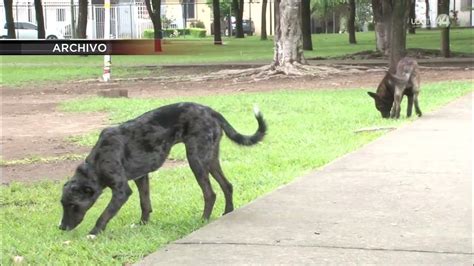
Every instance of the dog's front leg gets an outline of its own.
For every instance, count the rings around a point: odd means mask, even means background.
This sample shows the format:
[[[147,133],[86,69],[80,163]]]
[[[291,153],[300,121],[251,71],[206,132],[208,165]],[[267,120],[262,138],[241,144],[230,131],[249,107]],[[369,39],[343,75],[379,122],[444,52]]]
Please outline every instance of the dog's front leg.
[[[96,235],[105,229],[107,224],[116,214],[127,200],[132,193],[132,191],[126,181],[122,181],[124,182],[119,182],[111,188],[112,190],[112,198],[108,205],[101,215],[97,221],[95,226],[90,232],[91,235]]]
[[[391,118],[395,118],[395,119],[399,118],[400,114],[400,106],[402,95],[402,91],[398,89],[396,89],[395,92],[393,105],[391,111]]]
[[[418,93],[417,91],[414,95],[414,100],[415,110],[418,116],[421,117],[422,115],[421,109],[420,109],[418,101]]]

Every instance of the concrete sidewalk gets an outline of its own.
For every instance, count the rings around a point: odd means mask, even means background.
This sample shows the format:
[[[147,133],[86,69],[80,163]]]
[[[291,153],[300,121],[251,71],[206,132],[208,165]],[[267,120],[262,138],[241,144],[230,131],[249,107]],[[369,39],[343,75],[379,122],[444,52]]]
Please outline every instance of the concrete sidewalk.
[[[472,240],[472,93],[437,111],[386,135],[364,147],[335,161],[324,168],[301,178],[215,221],[184,238],[169,245],[145,258],[139,265],[150,265],[259,264],[345,264],[349,263],[402,264],[456,264],[473,265]]]

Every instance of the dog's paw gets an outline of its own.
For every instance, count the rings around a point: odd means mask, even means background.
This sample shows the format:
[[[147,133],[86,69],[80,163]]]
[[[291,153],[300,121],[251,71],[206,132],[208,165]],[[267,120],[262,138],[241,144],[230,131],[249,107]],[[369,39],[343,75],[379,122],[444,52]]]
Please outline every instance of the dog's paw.
[[[97,238],[97,236],[93,234],[90,234],[85,237],[89,240],[93,240]]]

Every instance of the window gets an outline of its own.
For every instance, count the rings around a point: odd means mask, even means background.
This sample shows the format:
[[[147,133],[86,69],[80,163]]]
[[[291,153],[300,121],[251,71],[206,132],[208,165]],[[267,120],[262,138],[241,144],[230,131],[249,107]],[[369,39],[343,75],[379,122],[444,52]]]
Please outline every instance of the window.
[[[37,30],[37,26],[33,24],[27,23],[23,23],[23,29],[32,30]]]
[[[461,0],[461,11],[470,11],[472,8],[472,0]]]
[[[194,19],[195,17],[195,0],[183,0],[182,5],[183,3],[183,16],[188,19]]]
[[[138,18],[143,19],[149,19],[150,17],[148,13],[148,11],[145,5],[138,5]]]
[[[56,20],[58,21],[62,21],[60,22],[66,21],[65,14],[66,13],[64,8],[60,8],[56,9]]]

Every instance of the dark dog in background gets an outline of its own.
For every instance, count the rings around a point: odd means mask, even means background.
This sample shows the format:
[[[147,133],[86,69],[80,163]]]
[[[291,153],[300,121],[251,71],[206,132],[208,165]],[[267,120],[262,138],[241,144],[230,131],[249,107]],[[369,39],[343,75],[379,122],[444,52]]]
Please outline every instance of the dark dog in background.
[[[399,61],[396,73],[392,74],[388,72],[378,87],[376,93],[368,92],[368,93],[375,101],[375,105],[377,109],[381,114],[383,118],[400,118],[400,106],[403,95],[406,95],[408,99],[407,112],[407,117],[411,117],[413,105],[414,104],[417,115],[421,117],[422,113],[419,107],[418,98],[420,90],[420,76],[418,64],[414,59],[406,57]]]
[[[221,114],[208,107],[193,103],[177,103],[156,109],[118,126],[106,128],[101,133],[98,141],[83,163],[78,166],[73,177],[64,186],[61,202],[63,207],[63,215],[60,226],[61,230],[70,230],[76,227],[83,219],[85,214],[96,201],[101,194],[104,188],[109,187],[112,191],[112,199],[97,221],[90,234],[95,235],[104,230],[109,220],[113,218],[126,201],[132,192],[128,184],[129,179],[134,181],[138,189],[142,213],[141,222],[146,223],[152,210],[150,198],[148,173],[155,171],[163,164],[173,145],[183,142],[185,146],[188,162],[204,195],[204,205],[203,218],[209,219],[215,202],[216,196],[211,187],[209,173],[215,178],[225,195],[225,214],[233,211],[233,189],[231,184],[224,175],[219,162],[219,146],[223,131],[235,143],[248,146],[256,144],[262,140],[266,132],[266,124],[260,112],[255,108],[255,114],[258,124],[258,130],[251,136],[242,135],[235,130]]]

